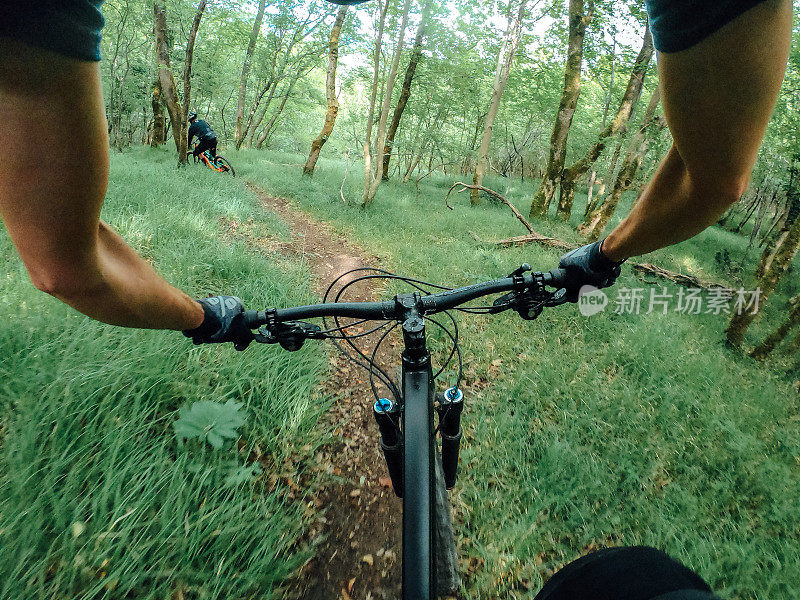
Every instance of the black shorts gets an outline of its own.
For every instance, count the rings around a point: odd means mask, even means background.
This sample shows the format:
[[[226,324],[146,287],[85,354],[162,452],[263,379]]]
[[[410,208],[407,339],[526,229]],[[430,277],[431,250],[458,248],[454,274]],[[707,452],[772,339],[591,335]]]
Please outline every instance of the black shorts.
[[[535,598],[535,600],[719,600],[702,578],[685,566],[655,548],[636,546],[604,549],[584,556],[567,565],[553,576]]]
[[[684,50],[698,43],[732,20],[765,0],[646,0],[648,13],[655,46],[658,51],[668,53]]]
[[[104,22],[100,7],[104,0],[0,0],[0,36],[14,39],[73,58],[86,61],[99,61],[101,34]]]

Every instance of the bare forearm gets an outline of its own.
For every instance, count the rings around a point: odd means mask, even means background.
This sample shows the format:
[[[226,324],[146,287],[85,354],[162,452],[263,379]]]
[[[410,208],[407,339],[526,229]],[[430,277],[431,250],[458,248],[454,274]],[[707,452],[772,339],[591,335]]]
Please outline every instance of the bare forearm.
[[[684,241],[696,235],[717,221],[724,212],[738,196],[738,189],[734,190],[711,186],[705,189],[691,179],[681,158],[673,146],[652,181],[630,213],[609,235],[603,243],[603,252],[608,258],[618,261],[643,254]]]
[[[177,330],[197,328],[203,320],[203,311],[199,304],[181,291],[171,286],[154,272],[151,266],[126,245],[122,239],[109,227],[101,222],[99,230],[96,259],[91,264],[83,265],[77,270],[79,279],[75,284],[52,289],[51,293],[80,312],[100,321],[118,326]]]

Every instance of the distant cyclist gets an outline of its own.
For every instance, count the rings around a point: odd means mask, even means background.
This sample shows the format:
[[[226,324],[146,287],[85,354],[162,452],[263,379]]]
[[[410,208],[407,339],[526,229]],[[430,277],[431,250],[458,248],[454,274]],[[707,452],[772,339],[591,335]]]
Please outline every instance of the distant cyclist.
[[[188,132],[188,145],[191,146],[193,139],[198,137],[198,145],[193,151],[193,156],[196,158],[208,149],[216,160],[217,135],[205,120],[197,118],[196,112],[192,111],[188,114],[190,125]]]

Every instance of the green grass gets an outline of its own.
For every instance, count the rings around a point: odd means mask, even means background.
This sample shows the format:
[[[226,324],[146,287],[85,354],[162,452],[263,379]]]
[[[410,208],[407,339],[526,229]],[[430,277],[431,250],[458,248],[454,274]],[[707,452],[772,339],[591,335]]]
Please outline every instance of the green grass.
[[[454,497],[467,598],[532,598],[550,573],[588,549],[602,545],[645,543],[661,548],[698,570],[726,598],[788,598],[800,596],[796,567],[800,562],[800,424],[797,392],[798,364],[759,364],[723,348],[724,315],[601,315],[583,319],[572,305],[548,311],[532,324],[509,315],[460,318],[467,382],[477,390],[468,394],[460,478]],[[33,289],[6,235],[1,234],[0,254],[7,265],[0,283],[0,340],[5,356],[0,366],[0,598],[167,598],[178,584],[193,598],[270,598],[310,551],[298,543],[308,516],[301,498],[292,498],[286,482],[304,477],[323,432],[315,426],[324,402],[313,392],[325,366],[322,347],[309,344],[298,354],[264,346],[240,354],[222,347],[193,347],[178,333],[125,330],[97,324]],[[506,274],[523,261],[544,269],[555,264],[559,253],[536,246],[500,250],[475,242],[470,231],[487,241],[524,233],[505,207],[487,204],[472,210],[464,194],[454,197],[455,211],[446,210],[442,198],[453,179],[434,175],[419,186],[385,183],[369,211],[342,202],[339,193],[345,166],[323,158],[314,179],[300,178],[301,156],[243,151],[230,156],[240,176],[233,180],[200,168],[175,170],[172,152],[143,149],[114,157],[105,217],[171,281],[193,294],[236,293],[250,306],[287,305],[310,300],[307,268],[260,249],[258,240],[285,237],[287,226],[261,208],[245,180],[287,197],[336,227],[395,271],[455,285]],[[246,418],[239,450],[230,443],[221,450],[176,441],[172,428],[179,408],[199,399],[243,402]],[[722,279],[730,275],[714,256],[723,247],[739,258],[747,244],[745,239],[714,228],[686,244],[658,253],[653,262]],[[752,343],[777,322],[786,298],[799,291],[797,277],[788,277],[747,340]],[[254,481],[230,487],[224,479],[256,447],[264,456],[264,472]],[[535,184],[487,177],[487,185],[506,194],[524,213]],[[554,221],[536,221],[537,231],[577,241],[573,228]],[[358,200],[362,174],[352,164],[343,194]],[[619,285],[641,285],[627,273]],[[751,271],[757,252],[744,259]]]
[[[181,585],[191,599],[272,598],[275,587],[305,559],[308,550],[297,544],[307,519],[301,499],[290,500],[287,477],[297,481],[320,439],[315,427],[322,405],[313,392],[326,363],[319,345],[291,355],[269,347],[241,353],[222,347],[195,347],[179,333],[118,329],[95,323],[33,288],[5,233],[1,232],[0,251],[5,267],[0,283],[0,342],[4,356],[0,366],[0,599],[167,598]],[[192,294],[235,293],[251,306],[309,301],[308,276],[304,266],[254,251],[242,231],[282,237],[286,226],[264,211],[242,182],[198,168],[177,170],[169,153],[144,151],[113,157],[110,186],[103,216],[169,280]],[[242,401],[246,417],[239,449],[231,442],[218,451],[176,441],[172,426],[179,408],[198,400]],[[236,485],[225,484],[231,465],[241,465],[257,446],[267,470],[252,482]],[[231,234],[232,221],[242,225]]]
[[[663,549],[700,572],[724,598],[787,598],[800,596],[797,566],[800,562],[800,421],[798,417],[797,364],[788,372],[779,362],[767,367],[724,348],[725,315],[616,315],[609,311],[590,318],[581,317],[573,305],[550,310],[532,324],[506,314],[495,318],[460,318],[468,381],[489,384],[482,392],[467,399],[466,433],[455,500],[462,558],[478,566],[465,582],[468,598],[532,598],[548,574],[590,548],[612,544],[650,544]],[[500,250],[478,244],[469,232],[490,240],[524,233],[506,208],[488,204],[472,210],[463,194],[454,199],[455,211],[446,210],[442,198],[453,179],[440,176],[422,182],[418,196],[413,186],[392,182],[383,185],[369,211],[343,203],[339,197],[344,165],[323,160],[313,179],[299,178],[301,157],[244,151],[232,157],[243,176],[332,223],[396,271],[455,286],[508,273],[522,261],[543,269],[554,266],[559,253],[536,246]],[[661,265],[724,280],[729,274],[714,256],[722,247],[740,257],[748,241],[714,227],[688,243],[647,258]],[[768,306],[763,323],[752,329],[751,343],[777,322],[786,298],[799,291],[796,277],[788,277]],[[524,212],[536,182],[516,183],[507,190],[501,178],[487,178],[487,185],[505,193]],[[574,231],[562,223],[537,221],[533,226],[544,233],[577,241]],[[343,193],[354,202],[360,195],[361,170],[352,166]],[[642,286],[631,274],[624,275],[619,285]],[[758,252],[745,258],[745,271],[751,271]]]

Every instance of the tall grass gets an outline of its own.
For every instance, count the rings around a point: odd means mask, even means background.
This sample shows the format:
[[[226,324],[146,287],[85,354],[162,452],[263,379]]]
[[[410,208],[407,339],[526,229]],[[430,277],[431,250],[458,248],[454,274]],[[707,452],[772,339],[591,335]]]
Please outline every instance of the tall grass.
[[[506,314],[494,318],[460,318],[468,381],[483,390],[468,397],[460,480],[455,496],[460,532],[460,553],[470,567],[465,589],[468,598],[532,598],[546,577],[569,560],[594,547],[618,544],[649,544],[661,548],[699,571],[725,598],[800,598],[800,503],[800,422],[798,418],[797,369],[769,368],[725,349],[722,341],[727,315],[617,315],[610,311],[584,319],[572,305],[547,311],[533,324]],[[390,182],[382,186],[371,209],[365,210],[343,203],[338,195],[344,167],[335,161],[322,161],[313,179],[300,178],[299,157],[244,152],[235,157],[242,173],[274,193],[295,199],[301,207],[332,223],[398,272],[454,286],[506,274],[523,261],[543,270],[555,266],[559,253],[536,246],[500,249],[477,243],[470,232],[489,240],[524,233],[505,207],[488,204],[471,210],[464,197],[457,197],[455,211],[446,210],[442,198],[453,179],[435,177],[422,181],[418,196],[413,186]],[[656,253],[653,262],[723,280],[730,276],[715,254],[723,248],[741,256],[748,240],[713,228],[688,243]],[[535,185],[487,178],[486,185],[505,193],[524,212]],[[797,277],[787,277],[752,339],[772,324],[788,295],[799,292]],[[537,221],[533,225],[543,233],[578,240],[571,228],[561,223]],[[357,201],[361,184],[358,168],[352,169],[343,194]],[[631,274],[625,274],[618,285],[642,286]],[[751,271],[757,253],[750,253],[744,268]]]
[[[307,552],[297,544],[306,518],[302,504],[290,499],[285,480],[295,480],[322,435],[314,428],[322,405],[313,392],[325,362],[319,346],[291,354],[261,347],[238,353],[227,347],[195,347],[179,333],[114,328],[89,320],[33,288],[4,231],[0,236],[0,255],[5,266],[0,283],[0,343],[4,354],[0,367],[0,599],[168,598],[178,588],[194,599],[270,598],[276,585],[304,560]],[[260,236],[284,236],[286,227],[263,209],[242,183],[201,168],[176,169],[168,153],[140,151],[133,155],[113,156],[110,186],[103,216],[169,280],[194,295],[224,293],[240,295],[250,307],[308,301],[308,274],[303,266],[257,251],[241,231],[255,231]],[[172,428],[178,408],[198,400],[243,401],[247,417],[239,447],[231,442],[221,450],[178,444]],[[253,481],[236,485],[225,481],[232,465],[242,465],[255,447],[269,469]]]

